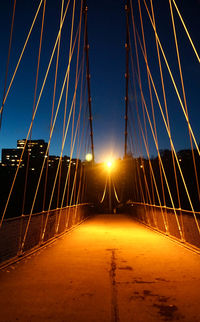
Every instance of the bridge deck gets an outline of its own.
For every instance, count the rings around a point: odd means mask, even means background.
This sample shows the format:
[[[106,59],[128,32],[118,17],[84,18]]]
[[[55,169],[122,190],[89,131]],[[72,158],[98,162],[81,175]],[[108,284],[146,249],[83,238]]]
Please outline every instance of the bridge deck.
[[[200,292],[200,256],[160,235],[149,230],[125,216],[118,215],[112,216],[100,215],[93,218],[83,224],[77,229],[50,245],[20,262],[0,272],[0,321],[67,321],[71,322],[80,321],[114,321],[160,321],[167,320],[200,321]]]

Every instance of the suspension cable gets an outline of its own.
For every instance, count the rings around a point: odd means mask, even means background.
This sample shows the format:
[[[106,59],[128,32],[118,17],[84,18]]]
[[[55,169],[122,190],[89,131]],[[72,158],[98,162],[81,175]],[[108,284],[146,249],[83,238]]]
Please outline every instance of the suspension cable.
[[[68,73],[69,73],[69,64],[68,64],[64,79],[62,87],[60,96],[57,107],[52,126],[49,141],[46,150],[43,163],[42,166],[38,182],[35,194],[32,205],[28,220],[27,225],[22,244],[21,251],[23,251],[23,249],[27,235],[28,230],[31,218],[35,204],[36,199],[40,184],[44,167],[49,149],[50,144],[54,129],[57,117],[61,102],[65,86]],[[73,50],[74,52],[75,45],[77,38],[78,33],[76,33],[76,37],[75,37],[72,53],[73,56]],[[72,56],[71,57],[72,59]]]
[[[161,51],[166,65],[171,79],[176,93],[182,109],[183,111],[183,113],[188,124],[188,126],[191,132],[192,137],[199,155],[200,157],[200,150],[199,148],[194,134],[190,123],[187,115],[181,98],[175,81],[172,73],[170,68],[165,54],[159,38],[154,24],[153,22],[149,11],[145,0],[143,0],[145,5],[146,10],[148,14],[149,18],[155,33]]]
[[[177,223],[177,224],[181,238],[181,240],[183,235],[182,232],[181,227],[179,221],[174,204],[173,198],[171,192],[166,174],[162,161],[159,150],[152,124],[149,114],[148,109],[146,105],[146,101],[145,101],[141,85],[141,82],[139,77],[138,75],[138,79],[141,95],[144,105],[147,116],[151,130],[156,147],[159,159],[160,159],[162,169],[167,187],[170,198],[174,212]],[[134,36],[135,41],[136,43],[136,31],[134,19],[133,14],[132,15],[132,19]],[[142,47],[141,42],[139,42],[142,50],[143,55],[145,59],[146,64],[148,65],[146,61],[146,56],[145,58],[144,52]],[[140,39],[137,32],[138,39],[140,40]],[[151,74],[149,74],[150,76],[150,80],[151,78]],[[148,71],[149,71],[149,67],[148,67]]]
[[[177,57],[179,68],[180,77],[181,81],[182,89],[184,101],[185,110],[188,117],[188,119],[189,119],[187,103],[185,89],[183,78],[182,70],[181,65],[179,50],[177,38],[175,25],[174,20],[172,5],[171,0],[169,0],[170,10],[171,16],[175,42],[176,48]],[[200,202],[200,193],[199,182],[197,172],[196,162],[195,159],[193,145],[191,133],[189,127],[188,128],[189,136],[191,148],[195,175],[197,188],[198,196]]]
[[[10,57],[12,42],[13,31],[14,23],[15,12],[16,4],[16,0],[14,0],[13,9],[12,20],[10,34],[9,46],[8,53],[6,68],[6,71],[4,84],[4,88],[2,102],[2,108],[0,114],[0,131],[1,129],[3,113],[3,110],[5,102],[5,98],[7,82],[8,73],[9,67]]]
[[[64,113],[63,124],[63,128],[62,143],[64,139],[64,132],[66,121],[67,104],[68,96],[69,78],[69,76],[67,80],[66,93],[65,106]],[[77,62],[77,66],[78,64],[79,57],[80,43],[81,32],[82,20],[82,0],[81,1],[80,18],[79,28],[78,45]],[[57,208],[58,208],[60,200],[60,190],[62,171],[62,164],[61,162],[59,173],[58,186],[57,203]],[[74,0],[73,8],[72,19],[73,22],[72,27],[74,23],[75,1]],[[76,67],[76,72],[75,81],[76,83],[78,69]],[[70,47],[70,51],[71,51],[72,33],[71,34]],[[75,113],[75,108],[74,111]]]
[[[74,204],[75,202],[75,193],[74,193],[76,181],[77,181],[77,175],[79,163],[80,154],[81,152],[81,148],[83,141],[84,127],[82,130],[80,143],[79,144],[80,130],[80,121],[81,113],[83,109],[82,98],[82,94],[83,80],[84,64],[83,66],[84,60],[84,53],[83,51],[82,69],[81,86],[81,95],[80,100],[79,113],[77,125],[79,125],[78,130],[79,131],[77,143],[77,151],[76,166],[75,173],[73,181],[72,190],[71,190],[70,207],[72,204],[72,200],[74,196]],[[80,180],[79,183],[80,185]]]
[[[191,44],[197,58],[199,63],[200,63],[200,58],[198,54],[194,44],[191,38],[187,28],[182,17],[182,15],[181,15],[176,3],[175,0],[173,0],[174,5],[181,21],[185,30],[186,33]]]
[[[137,178],[137,174],[138,166],[137,161],[135,158],[135,163],[136,171],[133,172],[134,174],[135,185],[134,185],[136,188],[136,192],[135,201],[139,199],[140,199],[139,194],[138,182]],[[132,148],[131,150],[133,151],[135,149],[135,153],[133,152],[133,155],[137,156],[137,151],[136,142],[134,145],[133,141],[132,128],[129,120],[128,122],[128,126],[130,134],[130,145]],[[131,118],[131,122],[133,125],[133,130],[135,134],[136,132],[134,119],[132,113],[130,113]],[[132,112],[131,110],[130,108],[130,112]]]
[[[82,16],[82,8],[83,2],[81,1],[80,18],[79,17],[80,21],[79,37],[78,46],[77,57],[76,68],[75,83],[77,82],[78,70],[79,57],[80,45],[81,28]],[[75,121],[76,103],[76,95],[75,97],[74,106],[72,118],[71,135],[71,151],[72,149],[73,144],[74,128]],[[69,181],[67,195],[67,206],[69,202],[69,195],[70,183],[71,175],[70,177],[71,167],[71,161],[73,153],[72,151],[72,154],[70,158],[70,165],[68,171],[69,169]],[[83,68],[83,62],[82,64],[82,70]],[[82,77],[81,80],[82,82]]]
[[[165,90],[163,78],[162,69],[160,59],[159,49],[158,46],[157,39],[155,36],[156,40],[156,45],[158,58],[159,64],[159,68],[160,72],[161,80],[163,95],[163,96],[165,107],[167,118],[168,118],[167,106]],[[165,197],[164,188],[162,172],[160,163],[160,159],[158,157],[159,163],[160,174],[161,180],[162,190],[163,196],[164,206],[166,206],[166,201]],[[153,9],[152,10],[152,15],[154,23],[155,23],[155,21]],[[147,71],[148,76],[149,78],[148,68]],[[152,5],[152,1],[150,0],[151,2],[151,7]],[[157,139],[157,144],[158,142],[158,137]],[[173,155],[172,153],[172,157],[173,159]]]
[[[102,202],[104,201],[107,189],[108,177],[107,175],[106,180],[104,190],[102,197],[100,201],[100,203],[104,203]]]
[[[115,197],[118,203],[120,203],[120,201],[118,197],[116,189],[114,183],[114,182],[112,179],[113,186]]]
[[[34,18],[30,29],[27,37],[23,48],[17,64],[11,80],[6,93],[4,97],[2,105],[0,109],[0,115],[1,115],[8,95],[13,82],[19,66],[25,50],[27,44],[29,39],[34,26],[36,20],[42,4],[43,0],[40,1],[40,2]]]
[[[56,61],[56,65],[54,77],[54,82],[53,95],[51,113],[50,128],[49,133],[49,137],[50,135],[52,126],[54,111],[55,99],[57,84],[57,77],[59,60],[60,52],[61,33],[60,33],[58,41],[57,54]],[[49,157],[49,153],[48,152],[46,163],[46,167],[45,180],[43,198],[43,205],[42,209],[43,211],[45,210],[46,196],[47,183],[48,175]],[[62,0],[61,8],[60,21],[60,29],[61,27],[63,15],[64,0]]]
[[[84,117],[85,136],[84,152],[84,156],[86,155],[86,151],[89,151],[87,150],[87,146],[86,142],[89,134],[89,125],[88,128],[86,123],[87,117],[87,113],[86,96],[86,91],[87,89],[85,85],[84,103],[84,106],[86,106]],[[86,189],[87,182],[86,184],[86,174],[84,170],[83,172],[83,178],[82,191],[80,193],[81,197],[80,198],[81,201],[85,199],[84,198]]]
[[[175,158],[181,176],[184,186],[188,199],[190,206],[192,210],[199,233],[200,233],[200,229],[193,206],[188,189],[185,181],[177,155],[177,154],[175,150],[171,135],[169,131],[165,117],[163,111],[155,86],[148,64],[147,64],[150,77],[153,87],[158,103],[162,116],[166,129],[167,132],[169,137]],[[139,40],[141,48],[143,55],[144,55],[143,49],[141,44],[140,40]],[[149,115],[148,118],[150,121]],[[145,60],[145,55],[144,58]],[[146,60],[145,61],[146,63]]]
[[[35,83],[34,97],[33,104],[32,117],[33,119],[34,109],[35,111],[36,97],[38,84],[38,80],[40,63],[41,52],[42,44],[43,33],[44,21],[46,5],[46,0],[44,0],[43,8],[42,21],[40,35],[39,47],[38,54],[37,67]],[[28,155],[26,167],[25,181],[24,188],[23,200],[22,209],[22,215],[24,215],[25,206],[26,198],[27,187],[28,177],[29,166],[30,156],[29,147],[28,149]],[[32,134],[32,130],[31,128],[30,137],[30,142],[31,140]]]
[[[138,106],[137,95],[136,90],[134,72],[133,55],[132,57],[131,41],[130,44],[130,49],[131,65],[132,69],[133,83],[134,93],[133,97],[134,97],[136,109]],[[138,166],[139,168],[138,162],[136,162],[136,167],[138,174],[139,182],[140,186],[140,190],[142,193],[142,197],[144,204],[145,202],[145,201],[143,189],[141,182],[141,177],[140,172]],[[139,155],[141,155],[141,149],[140,151],[139,146],[141,146],[141,136],[139,131],[139,134],[140,144],[138,143],[136,131],[135,126],[133,126],[135,141],[136,139],[136,144]],[[134,121],[133,114],[132,116],[132,111],[130,108],[130,114],[132,117],[132,121],[133,125],[135,124]],[[131,138],[132,140],[132,137]]]
[[[7,209],[12,193],[16,180],[19,170],[23,157],[26,147],[28,138],[32,129],[34,120],[38,109],[39,104],[46,82],[52,62],[54,56],[58,41],[60,33],[64,23],[67,12],[69,5],[70,0],[69,0],[65,10],[65,13],[63,17],[62,24],[62,25],[58,33],[50,59],[45,76],[43,82],[39,95],[35,109],[31,122],[25,141],[25,142],[21,155],[15,174],[11,187],[7,200],[2,216],[0,223],[0,230],[2,226],[2,225]]]
[[[84,58],[82,60],[82,70],[81,83],[81,87],[80,102],[80,106],[79,110],[80,110],[82,103],[82,94],[83,80],[83,76],[84,70],[83,66]],[[80,176],[79,189],[77,195],[77,199],[76,204],[78,204],[79,197],[80,191],[80,186],[82,182],[83,168],[81,165],[81,172]],[[61,210],[63,206],[63,204],[62,203],[60,209],[59,213],[57,225],[56,230],[56,234],[58,231],[61,215]],[[82,137],[81,141],[80,148],[82,147],[82,141],[84,136],[85,124],[85,119],[84,117],[83,124],[82,133]],[[64,186],[63,193],[63,199],[61,200],[64,200],[64,197],[66,192],[66,188]],[[77,166],[78,162],[78,158],[76,162],[76,168]],[[66,185],[66,180],[65,183]],[[83,54],[84,56],[84,53]],[[79,159],[79,156],[78,157]]]
[[[198,231],[199,231],[200,234],[200,229],[193,206],[187,186],[181,169],[180,165],[174,146],[169,130],[167,124],[163,111],[154,83],[152,77],[148,64],[147,64],[150,77],[152,84],[161,113],[167,132],[169,137],[175,158],[176,162],[178,166],[179,170],[184,186],[188,199],[189,202],[194,216]],[[155,134],[154,133],[149,115],[148,110],[145,103],[145,108],[148,118],[151,129],[153,136],[153,138],[155,138]],[[143,50],[140,40],[139,40],[142,52],[146,63],[146,61]],[[173,201],[171,193],[169,188],[171,202]],[[143,94],[142,93],[143,100],[145,101]],[[166,181],[168,188],[168,182]],[[174,201],[173,204],[174,209],[175,209],[174,205]],[[157,149],[157,145],[156,143],[156,147]],[[160,154],[159,152],[159,156],[160,158]],[[165,173],[164,171],[164,174],[166,177]],[[163,164],[162,167],[163,169]],[[139,39],[139,35],[138,38]]]
[[[63,151],[67,135],[70,121],[71,117],[72,111],[74,107],[76,95],[77,87],[80,74],[80,69],[79,71],[78,78],[77,78],[75,86],[74,95],[70,110],[70,113],[69,113],[67,125],[65,131],[64,139],[62,144],[61,157],[59,158],[59,162],[58,164],[55,178],[50,200],[48,208],[48,210],[43,231],[41,240],[43,241],[46,229],[47,224],[52,201],[55,189],[55,187],[59,171],[62,158]],[[69,166],[67,176],[68,178],[69,170],[69,169],[71,165],[72,154],[71,152]],[[61,201],[61,209],[63,205]],[[64,190],[63,194],[65,194],[65,187]],[[67,183],[67,180],[66,181]]]
[[[125,105],[125,135],[124,156],[126,159],[127,155],[127,135],[128,135],[127,131],[128,113],[128,94],[129,76],[129,49],[130,51],[129,44],[129,16],[130,4],[130,0],[127,0],[126,3],[125,7],[126,13],[126,42],[125,46],[126,50],[126,71],[125,76],[126,82],[126,86]]]
[[[158,142],[157,129],[156,124],[154,108],[152,93],[150,79],[149,80],[148,70],[147,72],[148,86],[149,90],[150,100],[152,113],[154,129],[155,133],[155,136],[158,144]],[[142,33],[143,44],[145,55],[148,62],[147,53],[146,44],[144,30],[142,15],[141,9],[140,0],[138,0],[139,13],[140,17],[140,21]],[[163,185],[163,181],[161,168],[159,162],[159,168],[160,168],[162,187]],[[155,200],[154,191],[152,187],[153,197],[153,202],[155,205]],[[151,185],[153,188],[153,184],[151,181]],[[165,201],[165,196],[164,199],[163,197],[164,201]],[[148,142],[147,140],[147,144],[148,146]],[[151,180],[152,182],[152,178],[151,176]],[[164,191],[164,188],[163,189]]]
[[[77,132],[80,122],[80,117],[82,108],[82,104],[80,107],[79,114],[77,122],[75,131],[72,145],[70,155],[70,160],[67,174],[65,182],[65,188],[64,186],[63,196],[65,195],[66,187],[66,185],[68,181],[70,173],[72,160],[73,153],[76,140]],[[44,230],[43,229],[43,234],[42,241],[43,239],[45,234],[46,228],[47,223],[50,209],[53,196],[55,188],[55,184],[57,179],[60,163],[61,162],[59,162],[54,183],[54,187],[53,187],[50,201],[47,215]],[[70,112],[75,108],[76,96],[76,90],[74,95],[73,102],[73,109],[71,108]],[[67,126],[64,139],[64,145],[65,143],[68,130],[68,126]],[[79,72],[79,73],[76,84],[76,89],[77,91],[77,86],[80,74],[81,68]],[[63,207],[63,200],[62,200],[60,209],[61,208]],[[70,119],[71,117],[71,113],[70,114]],[[64,147],[65,146],[63,146],[62,151]],[[82,65],[83,67],[83,64]],[[69,123],[68,124],[69,126]],[[70,205],[71,207],[71,204]]]
[[[89,50],[88,35],[87,18],[87,14],[88,8],[86,4],[86,0],[84,0],[84,10],[85,28],[85,38],[84,43],[86,54],[86,66],[87,70],[86,75],[87,80],[88,96],[89,117],[90,127],[90,132],[91,146],[91,150],[93,159],[92,162],[94,162],[94,150],[93,133],[92,114],[92,110],[91,103],[92,99],[91,98],[90,77],[89,60]]]
[[[136,55],[137,63],[138,77],[140,86],[142,86],[141,79],[140,69],[139,62],[139,58],[138,54],[137,43],[135,33],[135,27],[133,13],[132,2],[131,5],[131,14],[133,25],[134,39]],[[144,123],[145,133],[145,137],[148,150],[149,148],[147,133],[146,119],[145,114],[143,100],[141,100],[143,117]],[[142,159],[142,168],[144,175],[145,185],[146,185],[149,198],[151,204],[151,198],[149,189],[146,177],[144,163]],[[153,201],[155,204],[154,191],[153,186],[153,182],[150,162],[150,158],[148,158],[149,169],[150,171],[151,188],[153,196]],[[154,220],[157,227],[157,222],[155,218]],[[153,218],[155,217],[153,212]],[[142,20],[141,22],[141,27],[142,25]],[[133,62],[132,65],[133,67]],[[141,17],[140,18],[141,20]]]
[[[83,145],[84,134],[85,128],[85,119],[84,117],[83,123],[83,127],[81,133],[81,140],[80,137],[80,119],[79,117],[77,124],[79,123],[78,132],[77,147],[77,151],[76,166],[75,173],[73,181],[72,190],[71,189],[70,207],[72,204],[72,200],[74,196],[74,204],[77,205],[78,203],[78,196],[82,179],[82,166],[81,168],[81,172],[79,175],[79,187],[78,189],[76,201],[75,200],[75,192],[74,194],[75,189],[75,185],[77,181],[77,175],[79,163],[80,153],[81,155],[81,149]],[[84,66],[84,52],[83,50],[82,68],[81,85],[80,100],[79,109],[79,113],[80,117],[83,110],[84,105],[85,107],[83,100],[82,101],[83,91],[83,84]],[[86,114],[83,114],[83,118],[85,115]]]
[[[167,124],[170,135],[171,135],[171,132],[169,118],[167,102],[165,89],[164,82],[162,67],[160,56],[159,48],[158,43],[156,36],[155,35],[156,46],[160,73],[162,88],[164,103],[166,116],[167,120]],[[172,147],[171,147],[171,151],[173,166],[174,173],[175,179],[176,188],[178,200],[179,209],[181,209],[181,205],[179,189],[178,181],[174,155]],[[153,4],[152,0],[150,0],[152,13],[153,22],[154,22],[155,28],[156,30],[155,18],[154,13]],[[181,213],[181,220],[183,226],[182,213],[181,211]],[[170,146],[171,146],[171,142],[170,141]]]

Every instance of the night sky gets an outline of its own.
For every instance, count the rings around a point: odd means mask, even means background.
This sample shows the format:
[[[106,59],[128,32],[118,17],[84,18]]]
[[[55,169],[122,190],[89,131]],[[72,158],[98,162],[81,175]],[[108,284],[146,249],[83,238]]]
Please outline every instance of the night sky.
[[[88,0],[88,32],[90,48],[90,67],[94,136],[96,160],[99,161],[112,151],[115,157],[122,157],[124,148],[124,137],[125,57],[126,21],[124,6],[124,1],[105,0],[101,1],[94,1]],[[38,44],[41,22],[42,10],[41,10],[21,63],[4,108],[2,128],[0,134],[0,148],[15,148],[17,139],[25,138],[31,121],[38,50]],[[177,15],[174,11],[178,40],[180,48],[183,73],[190,119],[198,144],[200,141],[199,117],[200,73],[199,64]],[[39,1],[28,1],[22,0],[17,2],[7,86],[9,83],[38,5]],[[180,82],[168,1],[153,0],[158,32],[171,68],[179,89],[181,91]],[[170,122],[173,139],[177,151],[190,147],[186,123],[162,58]],[[59,26],[61,1],[47,0],[38,88],[39,92]],[[33,129],[32,139],[48,139],[55,67],[55,57],[40,104]],[[13,1],[0,1],[0,40],[1,44],[0,59],[0,92],[2,97],[4,84]],[[200,28],[200,1],[196,0],[176,0],[198,52],[200,52],[199,32]],[[162,102],[162,96],[154,35],[143,4],[141,0],[147,49],[150,68]],[[72,0],[66,20],[63,28],[58,79],[58,90],[56,96],[57,103],[68,58],[69,38],[71,24]],[[62,117],[64,102],[63,102],[56,126],[50,149],[51,154],[60,154],[61,143],[62,129]],[[159,139],[159,148],[164,149],[170,146],[154,95],[155,110]],[[149,105],[148,87],[146,69],[140,48],[139,50],[140,68],[142,73],[143,89],[146,101]],[[74,85],[75,67],[75,58],[71,66],[69,93],[69,104],[72,99]],[[141,32],[137,1],[133,0],[133,5],[137,29],[141,36]],[[150,155],[156,155],[156,150],[148,125]],[[80,2],[78,0],[75,21],[75,31],[79,18]],[[134,116],[134,94],[130,88],[130,106],[132,106]],[[70,139],[68,138],[64,154],[70,155]],[[137,85],[138,103],[141,112],[140,92]],[[134,45],[132,25],[130,27],[131,39],[133,50]],[[145,156],[144,146],[141,146],[141,151]],[[136,132],[140,131],[136,124]]]

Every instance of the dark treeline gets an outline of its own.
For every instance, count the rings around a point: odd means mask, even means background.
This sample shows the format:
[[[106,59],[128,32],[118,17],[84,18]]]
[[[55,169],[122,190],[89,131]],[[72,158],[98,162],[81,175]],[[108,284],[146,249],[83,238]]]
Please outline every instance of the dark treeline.
[[[159,197],[162,204],[172,208],[172,199],[176,208],[192,210],[186,191],[176,160],[174,160],[174,165],[171,151],[163,149],[160,153],[165,174],[157,156],[150,160],[143,158],[135,158],[130,155],[126,158],[122,160],[117,160],[114,167],[111,172],[111,191],[112,209],[129,201],[141,202],[145,202],[159,205]],[[71,166],[69,180],[64,197],[64,201],[63,206],[76,204],[78,199],[78,203],[91,202],[97,205],[101,211],[107,212],[109,207],[109,186],[107,186],[106,194],[103,203],[100,203],[103,195],[108,174],[104,164],[98,164],[86,163],[79,161],[76,175],[76,164],[74,159]],[[200,205],[198,191],[198,182],[200,182],[200,158],[195,150],[194,153],[197,179],[195,175],[193,158],[191,150],[182,150],[177,153],[179,162],[193,206],[196,211],[200,211]],[[37,213],[43,210],[48,210],[54,184],[57,169],[56,165],[48,168],[48,172],[46,190],[45,194],[45,184],[46,168],[44,169],[38,191],[33,213]],[[7,209],[5,218],[21,216],[23,207],[26,166],[18,170],[19,171],[15,185]],[[29,167],[24,209],[23,214],[29,214],[32,206],[40,174],[41,166],[41,162],[33,168]],[[0,215],[3,213],[16,170],[16,167],[0,167]],[[63,160],[59,187],[57,179],[50,209],[55,209],[61,207],[62,198],[69,166]],[[114,186],[118,197],[118,201],[115,197]],[[43,208],[44,196],[45,195],[45,206]],[[74,177],[76,179],[74,185]]]
[[[6,212],[5,218],[15,217],[23,214],[25,215],[30,213],[36,191],[41,170],[41,164],[39,161],[36,167],[36,163],[33,168],[29,166],[26,189],[25,195],[24,195],[26,171],[26,167],[20,168],[17,177],[11,197]],[[47,182],[46,179],[46,167],[44,168],[41,179],[33,211],[33,213],[37,213],[43,210],[48,210],[57,170],[57,166],[53,166],[48,168]],[[76,164],[72,164],[64,198],[63,206],[77,203],[77,196],[79,195],[78,201],[81,202],[81,198],[84,198],[82,189],[79,185],[83,179],[81,167],[81,163],[79,162],[76,172]],[[16,171],[16,167],[0,167],[0,217],[2,216]],[[60,179],[58,174],[58,176],[55,187],[51,204],[50,209],[55,209],[61,206],[65,184],[67,176],[69,165],[63,164]],[[25,200],[24,207],[24,212],[23,209],[23,200]],[[45,180],[46,182],[46,194],[45,191]]]
[[[160,154],[164,170],[164,172],[158,157],[152,158],[149,160],[142,158],[133,158],[130,156],[124,161],[126,188],[125,199],[128,200],[143,202],[145,199],[145,202],[159,205],[159,197],[162,205],[172,207],[172,200],[173,200],[175,207],[184,209],[191,210],[190,202],[186,192],[180,171],[174,156],[174,162],[171,150],[161,150]],[[196,211],[200,211],[200,202],[199,198],[198,187],[200,180],[200,158],[196,150],[194,150],[194,155],[192,155],[192,151],[188,149],[189,150],[182,150],[177,153],[177,156],[193,206]],[[195,167],[196,166],[196,175],[195,172]],[[194,166],[194,160],[196,165]],[[157,191],[155,190],[157,185]],[[167,184],[169,188],[168,190]]]

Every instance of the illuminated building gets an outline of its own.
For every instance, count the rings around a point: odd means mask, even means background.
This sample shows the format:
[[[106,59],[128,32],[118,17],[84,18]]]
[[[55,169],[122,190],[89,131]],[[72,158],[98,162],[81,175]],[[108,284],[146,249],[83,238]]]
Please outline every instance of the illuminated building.
[[[25,149],[25,157],[27,157],[29,151],[29,155],[32,157],[30,158],[38,158],[44,157],[45,153],[46,153],[47,147],[48,144],[43,140],[28,140]],[[21,140],[18,140],[17,143],[17,149],[21,150],[24,149],[24,148],[26,141],[25,139]]]
[[[17,148],[13,149],[2,149],[2,162],[0,165],[3,166],[16,167],[18,164],[21,157],[22,151],[23,155],[22,160],[20,166],[22,169],[26,164],[29,156],[29,169],[33,171],[40,168],[46,154],[46,159],[48,154],[46,153],[48,144],[43,140],[28,140],[26,145],[26,140],[24,139],[22,140],[17,140]],[[80,167],[81,160],[72,158],[70,162],[70,157],[66,156],[63,156],[61,161],[63,166],[70,166],[75,167],[77,162]],[[48,155],[48,168],[57,168],[59,162],[60,156]],[[24,146],[25,148],[24,152],[23,152]]]
[[[34,167],[36,163],[41,162],[43,159],[45,155],[47,147],[47,143],[43,140],[28,140],[26,146],[25,145],[26,141],[25,139],[21,140],[17,140],[17,148],[13,149],[2,149],[2,165],[14,167],[18,165],[22,153],[25,146],[24,154],[23,152],[23,154],[22,161],[20,167],[24,167],[25,164],[29,155],[30,164]]]
[[[21,151],[20,151],[17,149],[2,149],[2,165],[11,166],[17,166],[18,163],[21,155]]]

